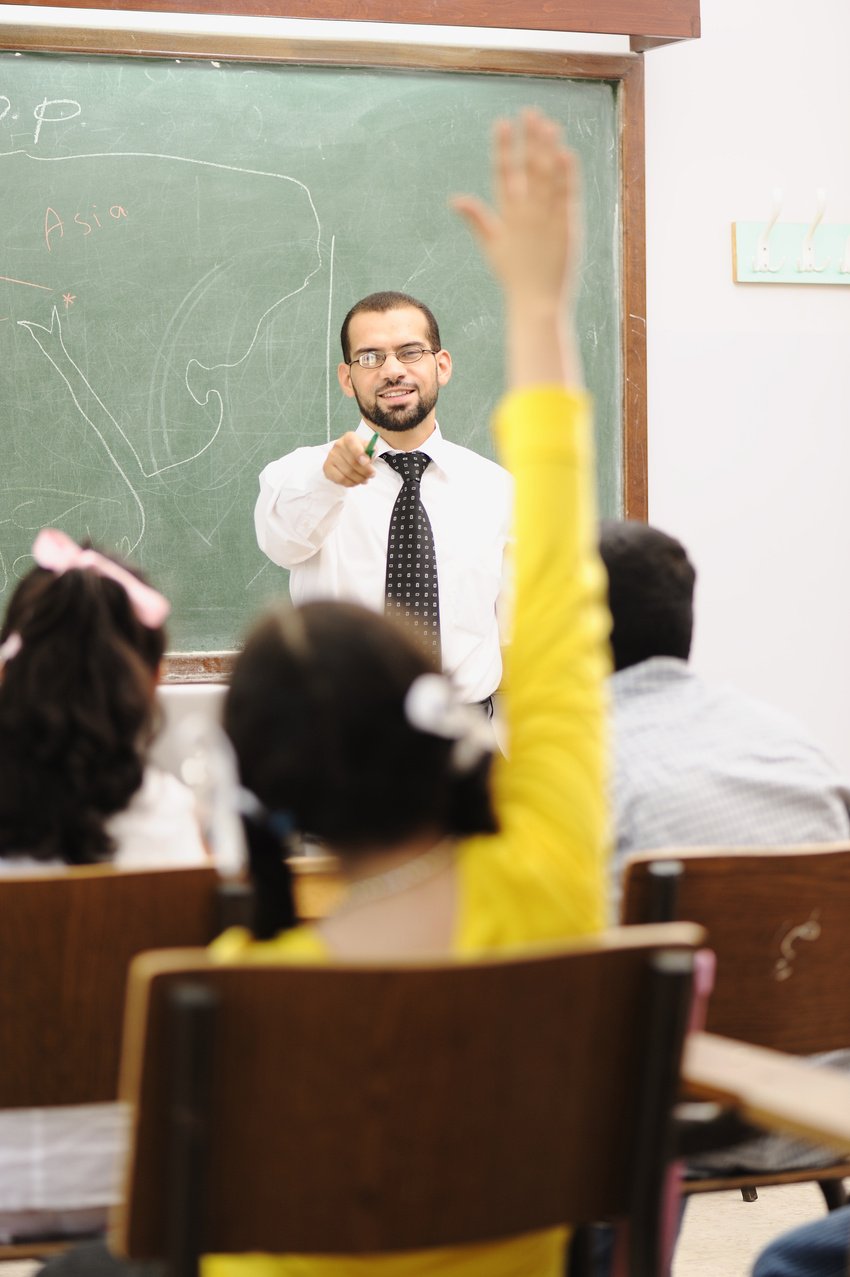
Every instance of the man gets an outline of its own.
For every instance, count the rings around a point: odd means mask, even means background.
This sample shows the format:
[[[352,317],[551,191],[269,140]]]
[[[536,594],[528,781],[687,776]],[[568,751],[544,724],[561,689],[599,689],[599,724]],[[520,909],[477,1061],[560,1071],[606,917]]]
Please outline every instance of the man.
[[[656,529],[638,522],[604,522],[601,534],[601,554],[608,572],[615,672],[612,678],[614,755],[613,798],[617,854],[671,846],[789,844],[846,840],[850,834],[849,791],[833,768],[793,718],[732,688],[700,677],[688,665],[692,633],[695,572],[680,542]]]
[[[254,514],[259,547],[276,563],[291,570],[290,591],[296,604],[318,596],[345,599],[397,616],[412,626],[454,680],[461,697],[469,703],[487,702],[502,678],[497,605],[502,584],[511,510],[511,480],[500,466],[443,438],[436,420],[437,393],[452,377],[452,357],[441,346],[438,324],[427,306],[404,293],[382,292],[365,297],[348,312],[341,329],[342,360],[337,369],[342,393],[355,400],[362,416],[358,426],[331,444],[302,448],[268,465],[260,477],[260,494]]]

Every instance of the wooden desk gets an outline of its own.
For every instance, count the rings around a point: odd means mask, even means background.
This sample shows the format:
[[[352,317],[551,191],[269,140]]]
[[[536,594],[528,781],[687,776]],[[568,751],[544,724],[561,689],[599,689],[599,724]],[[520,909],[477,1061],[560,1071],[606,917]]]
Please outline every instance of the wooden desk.
[[[691,1034],[686,1046],[682,1075],[688,1099],[712,1100],[734,1109],[743,1120],[763,1128],[800,1137],[846,1154],[850,1148],[850,1076],[824,1067],[815,1071],[800,1058],[707,1033]]]

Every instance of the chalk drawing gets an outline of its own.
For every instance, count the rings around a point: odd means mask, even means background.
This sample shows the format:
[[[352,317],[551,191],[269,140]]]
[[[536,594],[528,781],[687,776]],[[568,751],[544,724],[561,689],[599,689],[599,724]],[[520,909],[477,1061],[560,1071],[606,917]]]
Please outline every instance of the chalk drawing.
[[[139,546],[146,532],[145,493],[150,483],[168,471],[189,467],[217,443],[224,420],[224,401],[218,388],[197,391],[193,383],[237,369],[249,359],[275,314],[291,299],[306,289],[322,267],[321,224],[310,189],[297,178],[285,174],[158,152],[118,151],[84,153],[66,156],[36,155],[23,148],[0,153],[0,162],[18,156],[34,163],[68,168],[78,163],[104,160],[153,161],[224,173],[236,182],[250,177],[290,184],[303,192],[314,229],[313,265],[296,282],[296,286],[276,297],[259,315],[242,352],[234,359],[206,362],[196,354],[186,360],[182,378],[189,397],[200,408],[212,407],[211,428],[202,444],[188,454],[161,464],[146,465],[128,431],[124,429],[96,387],[96,373],[85,371],[72,350],[56,305],[52,308],[49,325],[32,318],[17,319],[17,324],[32,337],[50,368],[63,383],[77,412],[99,443],[129,495],[136,512],[136,528],[122,539],[121,551],[132,554]],[[167,346],[216,279],[221,268],[217,262],[186,296],[166,326],[159,353]],[[331,239],[327,345],[329,351],[333,278],[332,274],[334,243]],[[52,292],[50,286],[0,275],[9,283]],[[330,434],[330,385],[328,380],[325,409],[328,438]],[[66,313],[77,298],[70,290],[61,294]],[[195,529],[206,542],[213,535]],[[171,446],[170,436],[166,435],[166,448]]]

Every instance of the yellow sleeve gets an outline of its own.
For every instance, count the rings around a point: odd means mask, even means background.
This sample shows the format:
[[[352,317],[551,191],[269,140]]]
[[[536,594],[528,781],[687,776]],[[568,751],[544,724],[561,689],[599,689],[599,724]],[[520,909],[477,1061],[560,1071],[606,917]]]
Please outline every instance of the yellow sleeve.
[[[326,962],[329,955],[316,929],[312,926],[302,925],[281,933],[267,941],[256,941],[251,931],[243,927],[231,927],[218,936],[208,947],[208,952],[214,961],[223,963],[238,962],[263,964],[268,963]]]
[[[605,682],[609,667],[608,635],[610,622],[605,601],[605,576],[598,556],[589,397],[554,387],[542,387],[510,394],[500,407],[495,427],[503,461],[515,476],[515,612],[504,700],[509,733],[509,759],[497,758],[494,767],[494,796],[501,832],[493,838],[472,840],[465,848],[464,891],[469,895],[468,936],[459,935],[462,948],[484,945],[583,934],[603,926],[608,825],[606,790]]]
[[[224,963],[240,959],[253,942],[253,935],[246,927],[234,926],[228,928],[220,934],[209,944],[207,952],[214,960]]]

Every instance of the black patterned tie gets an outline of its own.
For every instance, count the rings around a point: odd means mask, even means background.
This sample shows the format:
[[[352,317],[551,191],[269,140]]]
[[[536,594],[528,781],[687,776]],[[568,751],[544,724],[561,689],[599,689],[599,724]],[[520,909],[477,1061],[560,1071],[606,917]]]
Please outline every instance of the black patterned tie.
[[[420,487],[422,475],[432,459],[421,452],[384,453],[382,459],[402,477],[403,483],[392,511],[389,530],[386,575],[386,613],[404,622],[420,640],[439,666],[441,662],[438,579],[434,541],[430,522],[421,500]]]

